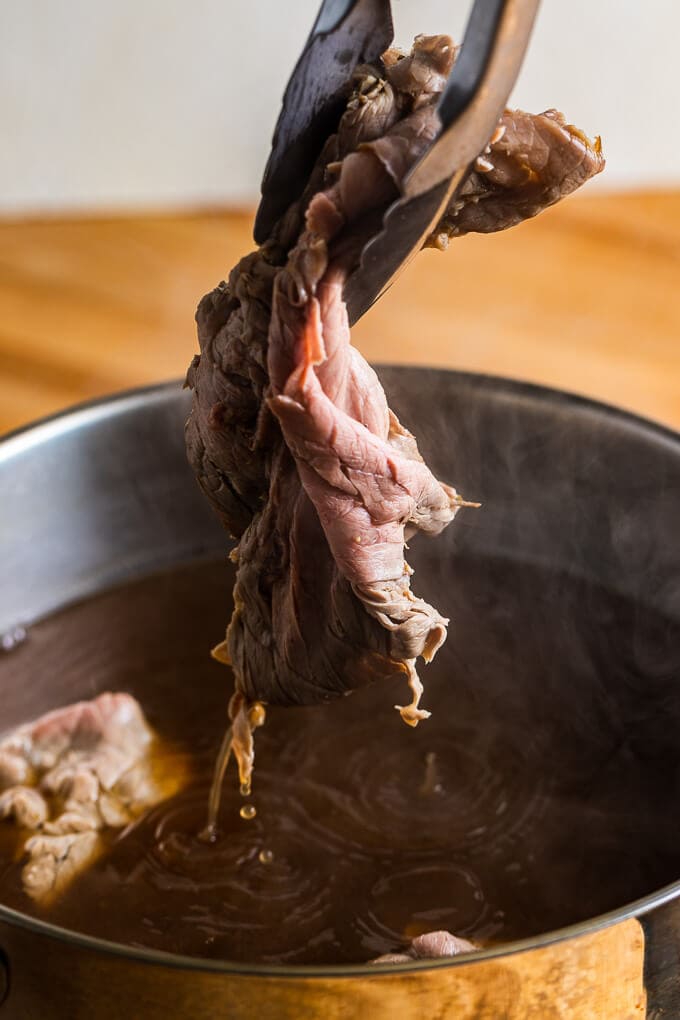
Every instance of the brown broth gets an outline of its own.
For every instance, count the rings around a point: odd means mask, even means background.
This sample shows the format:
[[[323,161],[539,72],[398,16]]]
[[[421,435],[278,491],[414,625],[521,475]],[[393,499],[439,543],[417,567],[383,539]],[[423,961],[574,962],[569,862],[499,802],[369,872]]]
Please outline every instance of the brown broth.
[[[430,564],[421,557],[420,589],[453,617],[448,643],[422,674],[432,718],[411,731],[392,708],[405,694],[399,685],[376,685],[330,705],[306,709],[269,709],[266,727],[257,732],[252,818],[243,818],[234,763],[226,775],[217,844],[201,842],[214,759],[224,730],[232,680],[227,668],[211,660],[207,650],[221,638],[229,611],[231,578],[223,562],[197,565],[137,582],[64,610],[32,628],[25,643],[0,660],[6,726],[56,706],[112,688],[133,692],[160,735],[193,758],[193,780],[184,791],[123,833],[108,834],[108,850],[48,912],[37,909],[23,896],[8,826],[0,826],[0,900],[57,924],[103,938],[191,955],[257,963],[357,963],[396,949],[419,932],[441,928],[488,943],[530,936],[616,908],[680,876],[680,847],[675,816],[680,784],[680,627],[598,588],[528,566],[459,560],[445,593],[424,590],[437,571],[435,552]]]

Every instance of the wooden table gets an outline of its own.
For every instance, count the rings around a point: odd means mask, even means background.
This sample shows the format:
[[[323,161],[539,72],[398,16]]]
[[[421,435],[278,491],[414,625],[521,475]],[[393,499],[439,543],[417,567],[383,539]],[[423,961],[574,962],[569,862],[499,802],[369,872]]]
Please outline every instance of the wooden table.
[[[426,251],[356,328],[354,340],[370,360],[458,367],[543,382],[614,402],[680,428],[680,192],[580,196],[505,234],[457,240],[446,253]],[[196,347],[193,314],[198,298],[220,280],[251,245],[251,215],[235,212],[0,223],[0,432],[70,404],[112,391],[182,375]]]

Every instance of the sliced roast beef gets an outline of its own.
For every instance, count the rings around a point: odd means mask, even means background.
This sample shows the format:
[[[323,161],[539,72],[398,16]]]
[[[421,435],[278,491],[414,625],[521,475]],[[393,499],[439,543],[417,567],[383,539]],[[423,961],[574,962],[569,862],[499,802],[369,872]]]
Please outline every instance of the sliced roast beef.
[[[351,344],[343,294],[344,279],[356,268],[359,252],[437,129],[436,102],[456,52],[448,36],[418,37],[409,56],[390,49],[380,66],[358,68],[338,131],[328,139],[301,199],[284,214],[268,243],[241,261],[225,282],[201,300],[197,315],[200,350],[186,377],[194,398],[187,430],[188,455],[202,489],[238,543],[232,555],[237,565],[234,611],[225,639],[214,654],[232,664],[244,703],[308,704],[336,697],[379,677],[403,677],[411,686],[411,702],[398,710],[413,725],[429,714],[418,706],[422,689],[415,668],[417,658],[430,659],[445,638],[448,620],[412,592],[404,542],[417,534],[438,535],[464,503],[452,486],[436,479],[421,459],[415,439],[390,410],[377,376]],[[445,214],[429,242],[442,247],[449,236],[502,229],[539,212],[580,185],[604,166],[600,149],[553,111],[536,116],[507,111],[459,196]]]
[[[149,726],[137,702],[125,693],[105,693],[91,701],[80,702],[54,711],[12,732],[0,741],[0,819],[16,825],[18,843],[26,858],[22,876],[25,892],[35,900],[45,904],[65,888],[72,878],[95,859],[103,848],[102,833],[106,828],[121,828],[137,818],[144,810],[173,794],[183,782],[185,771],[184,759],[174,754],[170,760]]]
[[[446,958],[476,951],[480,947],[469,940],[453,935],[447,931],[433,931],[417,936],[403,952],[385,954],[371,961],[372,964],[391,964],[410,963],[416,960]]]

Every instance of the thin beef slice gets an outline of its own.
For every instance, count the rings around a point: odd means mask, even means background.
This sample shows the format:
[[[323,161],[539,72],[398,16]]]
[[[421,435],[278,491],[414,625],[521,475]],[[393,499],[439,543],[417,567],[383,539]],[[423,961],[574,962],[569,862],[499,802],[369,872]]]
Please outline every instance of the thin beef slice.
[[[186,433],[188,457],[204,492],[237,544],[231,556],[237,565],[233,615],[225,639],[214,654],[233,665],[241,710],[254,701],[284,705],[309,704],[337,697],[378,678],[405,678],[411,687],[411,701],[398,709],[411,726],[429,714],[419,706],[422,689],[416,670],[416,659],[430,660],[445,639],[448,620],[413,592],[404,543],[420,533],[433,537],[449,524],[464,502],[452,486],[435,478],[419,454],[416,440],[391,412],[376,374],[351,344],[342,286],[389,204],[399,195],[402,181],[437,132],[436,103],[456,51],[448,36],[420,37],[408,56],[390,49],[379,67],[357,67],[346,109],[335,133],[326,142],[301,199],[284,214],[267,243],[240,261],[225,282],[203,298],[197,312],[200,352],[186,376],[194,398]],[[459,234],[502,230],[534,215],[570,193],[603,168],[599,139],[592,143],[554,110],[536,116],[509,109],[428,243],[441,248]]]
[[[102,836],[103,830],[127,826],[149,808],[175,793],[186,780],[186,765],[180,755],[169,755],[148,724],[138,703],[126,693],[105,693],[92,700],[80,702],[56,710],[16,729],[0,740],[0,819],[15,826],[18,853],[24,860],[22,879],[25,892],[36,902],[47,906],[75,877],[98,857],[105,845]]]

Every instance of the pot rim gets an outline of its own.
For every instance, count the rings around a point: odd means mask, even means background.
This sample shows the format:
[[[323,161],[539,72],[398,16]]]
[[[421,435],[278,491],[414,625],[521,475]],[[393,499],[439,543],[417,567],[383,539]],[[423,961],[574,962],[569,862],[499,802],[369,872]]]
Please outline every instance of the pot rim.
[[[614,404],[568,390],[505,376],[426,365],[385,362],[371,363],[377,371],[405,371],[415,374],[452,376],[478,389],[489,389],[510,397],[525,397],[540,403],[571,405],[653,435],[676,446],[680,443],[680,431],[636,412],[622,408]],[[0,435],[0,463],[56,435],[65,433],[111,415],[124,413],[145,402],[163,402],[174,393],[186,387],[184,380],[175,377],[136,387],[130,387],[87,400],[78,402],[54,413],[36,419]]]
[[[259,965],[193,957],[113,942],[66,929],[0,904],[0,921],[92,951],[110,954],[136,962],[178,969],[255,977],[304,978],[344,978],[403,973],[415,973],[497,958],[550,946],[570,939],[592,934],[614,924],[644,915],[674,899],[680,894],[679,879],[656,891],[620,907],[584,921],[535,936],[440,960],[421,960],[399,964],[369,965],[365,963],[344,965]],[[453,376],[480,390],[488,389],[510,398],[525,398],[543,404],[570,406],[649,434],[649,438],[671,444],[680,454],[680,432],[643,416],[608,403],[556,388],[507,377],[428,366],[379,363],[377,369],[406,370],[411,373]],[[182,387],[182,381],[176,379],[121,391],[78,404],[20,427],[0,437],[0,465],[45,441],[103,419],[124,414],[139,406],[164,402]]]

